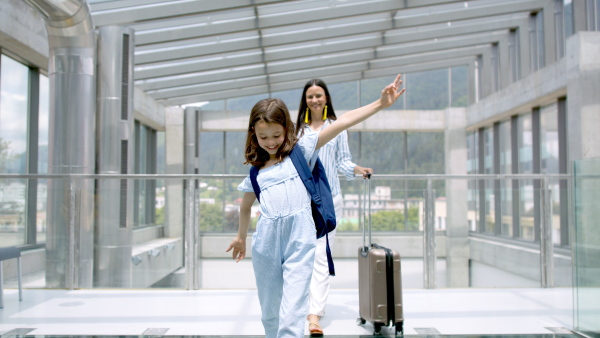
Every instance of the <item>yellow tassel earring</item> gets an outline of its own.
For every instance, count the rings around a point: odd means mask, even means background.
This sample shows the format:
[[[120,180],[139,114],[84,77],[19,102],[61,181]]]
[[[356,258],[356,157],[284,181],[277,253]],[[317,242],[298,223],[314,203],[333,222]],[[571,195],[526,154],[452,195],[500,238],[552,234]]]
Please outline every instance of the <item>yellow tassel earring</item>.
[[[305,116],[305,123],[308,124],[309,122],[309,109],[307,106]]]
[[[323,120],[326,120],[327,118],[327,105],[325,105],[324,110],[323,116]]]

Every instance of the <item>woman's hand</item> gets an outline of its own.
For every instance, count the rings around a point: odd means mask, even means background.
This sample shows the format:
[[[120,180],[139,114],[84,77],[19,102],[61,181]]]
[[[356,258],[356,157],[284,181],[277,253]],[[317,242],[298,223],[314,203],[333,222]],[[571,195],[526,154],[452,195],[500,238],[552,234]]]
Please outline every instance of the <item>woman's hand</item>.
[[[405,88],[399,91],[400,86],[403,82],[401,79],[401,74],[399,74],[394,81],[383,89],[381,94],[380,101],[382,109],[388,108],[405,92]]]
[[[245,258],[246,250],[246,241],[238,236],[236,236],[226,251],[227,252],[231,251],[233,248],[232,257],[237,262]]]
[[[371,168],[367,168],[356,165],[354,168],[354,174],[359,174],[363,176],[363,178],[367,178],[368,175],[373,173],[373,169]]]

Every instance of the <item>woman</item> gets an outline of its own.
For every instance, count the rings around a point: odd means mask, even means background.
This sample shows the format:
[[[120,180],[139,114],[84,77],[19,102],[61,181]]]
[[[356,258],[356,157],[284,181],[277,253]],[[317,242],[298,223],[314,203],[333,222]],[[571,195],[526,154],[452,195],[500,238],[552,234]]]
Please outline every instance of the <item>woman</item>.
[[[319,156],[325,169],[332,192],[336,217],[338,224],[343,212],[343,200],[340,189],[338,170],[344,174],[347,180],[351,180],[358,174],[365,176],[374,171],[370,168],[362,167],[352,162],[351,156],[348,145],[348,132],[344,130],[320,149]],[[296,133],[299,138],[308,133],[319,132],[337,119],[326,83],[319,79],[312,79],[306,83],[301,97],[296,126]],[[319,323],[320,319],[325,313],[325,307],[330,287],[329,272],[326,253],[326,239],[323,237],[318,239],[310,288],[309,299],[309,313],[307,318],[309,322],[309,330],[312,336],[323,336],[323,331]],[[333,246],[336,230],[328,234],[330,247]]]

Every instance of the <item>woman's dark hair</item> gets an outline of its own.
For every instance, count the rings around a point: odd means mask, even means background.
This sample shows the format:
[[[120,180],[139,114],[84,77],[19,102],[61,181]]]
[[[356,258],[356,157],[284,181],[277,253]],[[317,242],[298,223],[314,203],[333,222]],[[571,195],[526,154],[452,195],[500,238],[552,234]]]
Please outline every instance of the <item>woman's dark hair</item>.
[[[309,88],[313,86],[317,86],[321,87],[324,91],[326,97],[327,113],[327,118],[330,120],[335,120],[337,119],[328,89],[324,81],[320,79],[310,79],[305,85],[302,94],[299,107],[297,120],[296,127],[296,135],[303,135],[304,131],[306,110],[307,110],[308,106],[306,102],[306,93]]]
[[[297,140],[296,134],[294,132],[294,125],[292,121],[288,110],[284,102],[277,98],[264,99],[256,103],[252,109],[249,121],[245,151],[245,158],[247,162],[243,163],[261,167],[269,160],[270,156],[266,151],[259,146],[254,126],[260,121],[268,123],[275,123],[280,125],[284,128],[285,134],[284,139],[284,143],[280,146],[276,155],[278,162],[283,161],[290,152]]]

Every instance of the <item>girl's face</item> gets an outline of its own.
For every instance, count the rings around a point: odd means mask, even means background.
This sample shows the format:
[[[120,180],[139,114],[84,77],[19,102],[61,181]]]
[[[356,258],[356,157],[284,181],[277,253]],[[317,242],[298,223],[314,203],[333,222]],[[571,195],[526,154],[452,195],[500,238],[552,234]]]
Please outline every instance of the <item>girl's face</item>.
[[[259,146],[270,154],[272,157],[276,155],[279,148],[284,142],[285,138],[285,130],[283,126],[279,124],[275,123],[268,123],[261,120],[256,123],[254,127],[255,132]]]
[[[306,94],[306,103],[310,110],[315,113],[322,113],[325,106],[327,102],[327,98],[324,90],[321,86],[313,85],[307,89]]]

